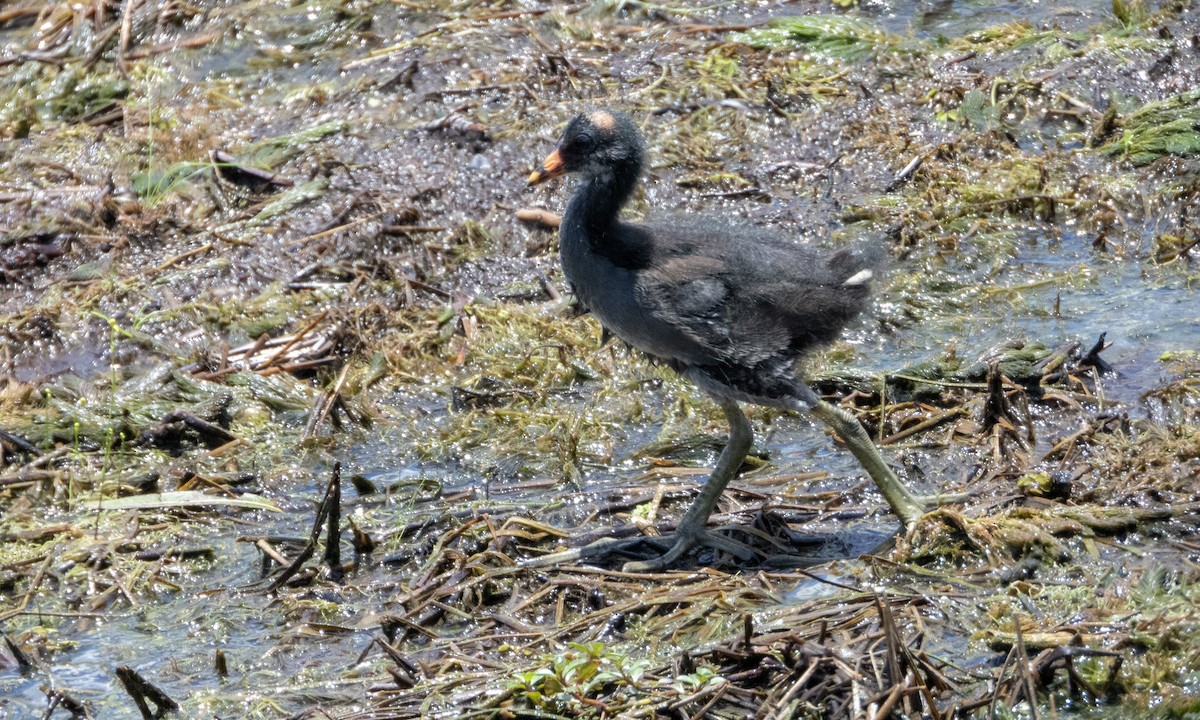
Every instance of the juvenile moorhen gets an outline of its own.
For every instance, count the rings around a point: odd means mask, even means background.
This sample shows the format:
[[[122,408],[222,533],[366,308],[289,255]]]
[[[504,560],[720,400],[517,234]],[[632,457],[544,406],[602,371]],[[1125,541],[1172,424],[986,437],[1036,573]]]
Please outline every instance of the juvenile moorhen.
[[[673,546],[658,559],[626,564],[626,570],[655,570],[669,566],[695,545],[708,545],[746,558],[749,548],[728,538],[705,531],[706,523],[723,489],[736,474],[752,445],[752,428],[737,402],[808,411],[832,427],[846,442],[906,527],[910,527],[932,501],[912,495],[882,458],[854,416],[821,400],[795,373],[796,363],[807,350],[834,339],[866,306],[873,271],[871,258],[846,249],[827,255],[775,234],[702,217],[668,224],[630,224],[618,218],[638,181],[645,153],[641,133],[627,115],[602,109],[580,114],[569,123],[555,149],[529,178],[530,186],[572,172],[582,178],[565,211],[560,228],[560,252],[565,275],[577,297],[607,331],[672,368],[710,394],[723,409],[730,424],[730,438],[705,486],[676,529]]]

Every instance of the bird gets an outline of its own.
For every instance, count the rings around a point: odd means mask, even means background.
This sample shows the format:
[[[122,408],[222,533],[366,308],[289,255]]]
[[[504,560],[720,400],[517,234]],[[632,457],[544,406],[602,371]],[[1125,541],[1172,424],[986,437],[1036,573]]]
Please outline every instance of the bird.
[[[617,110],[600,108],[582,112],[570,120],[552,152],[528,178],[529,187],[568,174],[580,178],[560,222],[560,258],[565,277],[579,303],[611,334],[694,383],[720,406],[729,422],[729,438],[708,479],[675,529],[673,543],[660,557],[625,564],[626,571],[650,571],[671,567],[694,548],[708,545],[744,558],[752,555],[744,544],[706,530],[706,524],[727,484],[735,477],[751,447],[754,432],[739,403],[809,412],[835,430],[866,470],[906,529],[940,499],[915,496],[889,467],[854,416],[822,400],[796,373],[797,362],[814,349],[833,340],[867,307],[878,254],[849,248],[827,253],[770,230],[732,224],[712,216],[672,218],[669,222],[632,223],[621,220],[621,213],[640,181],[646,154],[644,137],[630,116]]]

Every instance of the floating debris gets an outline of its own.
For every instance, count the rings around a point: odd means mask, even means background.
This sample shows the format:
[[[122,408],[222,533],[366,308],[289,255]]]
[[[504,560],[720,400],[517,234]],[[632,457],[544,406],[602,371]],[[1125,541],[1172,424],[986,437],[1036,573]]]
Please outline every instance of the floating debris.
[[[417,128],[431,132],[440,132],[461,137],[468,140],[486,142],[491,140],[490,134],[486,126],[455,112],[429,122],[418,125]]]
[[[242,186],[255,191],[261,191],[279,187],[290,187],[294,185],[292,181],[280,178],[274,173],[242,164],[231,154],[219,149],[214,149],[210,155],[219,176],[223,179],[236,185]]]
[[[257,373],[268,375],[277,372],[295,372],[329,365],[337,362],[337,358],[331,354],[337,345],[341,330],[337,324],[317,330],[327,318],[327,313],[321,313],[297,333],[276,337],[261,336],[258,340],[230,350],[223,360],[229,367],[252,370]]]

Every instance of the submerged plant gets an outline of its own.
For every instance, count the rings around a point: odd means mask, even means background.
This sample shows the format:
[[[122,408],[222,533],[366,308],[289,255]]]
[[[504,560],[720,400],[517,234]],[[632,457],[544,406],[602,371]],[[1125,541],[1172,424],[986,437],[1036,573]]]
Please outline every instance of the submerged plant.
[[[747,44],[757,49],[791,48],[796,49],[809,49],[832,57],[853,60],[858,60],[883,47],[897,43],[898,37],[881,29],[869,21],[857,17],[826,15],[776,17],[765,26],[735,35],[733,39]]]
[[[133,190],[143,202],[152,207],[159,204],[169,195],[211,167],[211,163],[186,161],[175,163],[165,168],[152,169],[131,173],[130,177]]]
[[[1124,155],[1137,165],[1145,164],[1165,155],[1188,155],[1200,153],[1200,90],[1193,90],[1161,100],[1148,103],[1130,115],[1126,121],[1120,138],[1103,147],[1106,153]]]

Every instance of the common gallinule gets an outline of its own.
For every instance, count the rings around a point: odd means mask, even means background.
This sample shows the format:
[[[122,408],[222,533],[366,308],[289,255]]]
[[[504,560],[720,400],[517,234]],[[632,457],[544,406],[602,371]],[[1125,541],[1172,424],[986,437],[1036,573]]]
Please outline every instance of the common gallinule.
[[[687,377],[716,400],[728,418],[731,436],[708,480],[677,528],[673,545],[660,558],[625,565],[627,570],[653,570],[669,566],[695,545],[708,545],[745,557],[749,548],[728,538],[707,532],[705,525],[723,489],[736,474],[751,447],[752,429],[738,402],[808,411],[832,427],[846,442],[906,527],[910,527],[933,501],[913,495],[886,464],[860,424],[849,413],[821,400],[794,372],[798,359],[814,346],[831,341],[866,305],[873,271],[871,259],[848,249],[826,254],[771,233],[703,217],[667,224],[633,224],[620,221],[619,214],[638,182],[645,152],[641,133],[627,115],[602,109],[580,114],[569,123],[555,149],[529,178],[530,186],[572,172],[582,178],[560,222],[560,252],[565,275],[579,300],[609,332]]]

